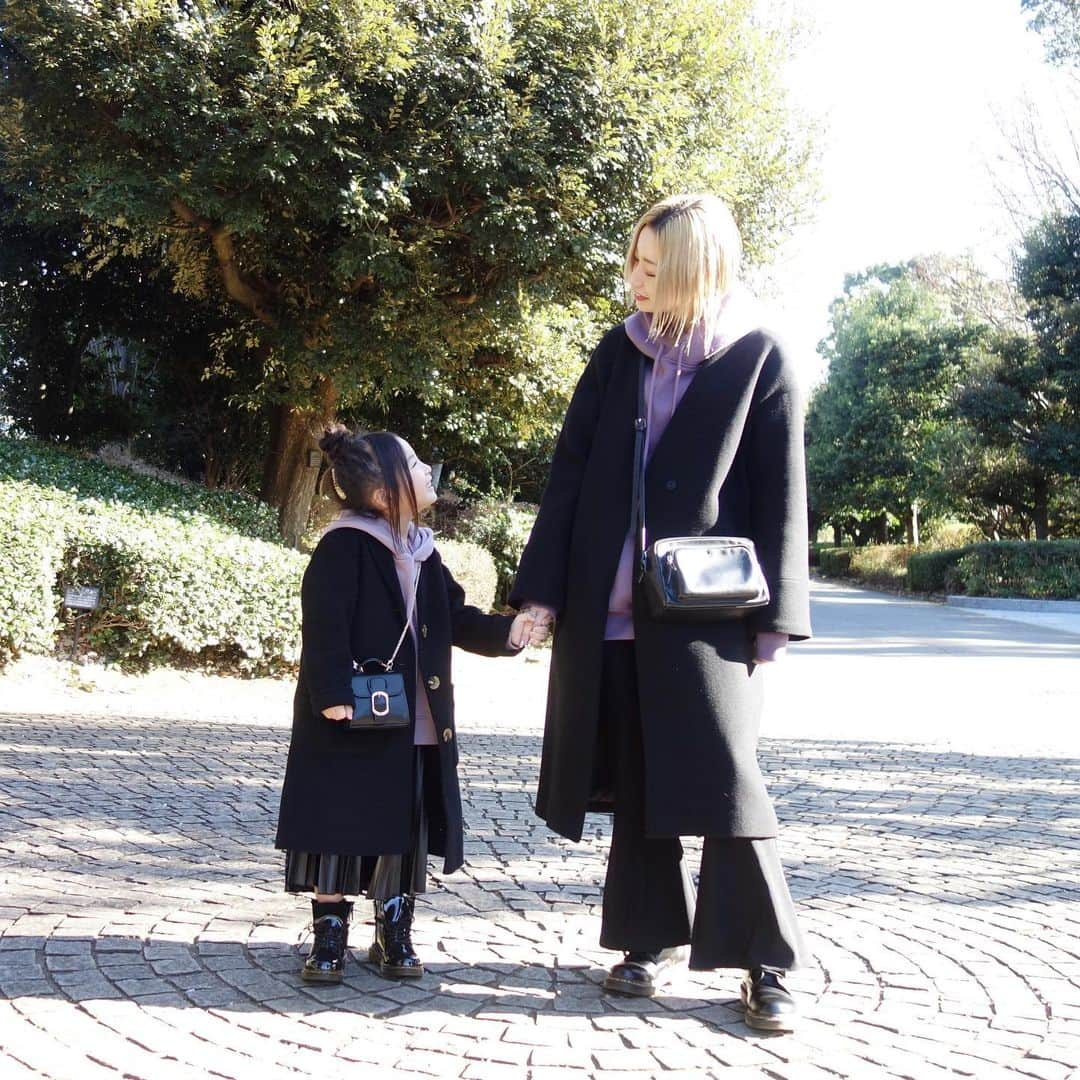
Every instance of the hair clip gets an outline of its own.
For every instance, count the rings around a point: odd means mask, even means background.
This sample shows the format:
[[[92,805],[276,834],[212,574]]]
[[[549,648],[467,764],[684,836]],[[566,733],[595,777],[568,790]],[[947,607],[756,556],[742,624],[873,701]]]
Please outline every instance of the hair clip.
[[[342,501],[346,501],[347,497],[345,492],[338,483],[333,467],[330,471],[332,485],[336,494]]]

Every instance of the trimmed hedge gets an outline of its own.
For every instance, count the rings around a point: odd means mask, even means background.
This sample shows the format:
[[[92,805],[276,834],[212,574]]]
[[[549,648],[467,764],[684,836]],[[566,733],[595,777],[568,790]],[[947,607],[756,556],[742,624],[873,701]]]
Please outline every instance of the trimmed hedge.
[[[49,446],[29,440],[0,437],[0,480],[25,480],[42,488],[83,498],[134,505],[146,511],[162,512],[183,522],[225,526],[252,537],[280,545],[280,534],[274,509],[248,494],[218,489],[208,489],[188,484],[173,483],[138,474],[128,469],[86,458],[64,448]]]
[[[454,539],[478,544],[492,554],[498,576],[496,598],[500,604],[505,604],[511,590],[521,556],[534,524],[538,511],[537,505],[499,500],[484,500],[465,509],[454,519],[452,535]]]
[[[995,597],[1074,599],[1080,596],[1080,540],[1016,541],[986,542],[940,550],[915,549],[904,545],[870,545],[862,547],[819,547],[816,553],[817,570],[825,577],[853,578],[871,584],[904,586],[915,592],[964,594]]]
[[[490,552],[476,544],[464,541],[437,539],[437,547],[444,563],[458,582],[465,590],[467,602],[485,611],[491,610],[494,605],[498,578],[495,561]]]
[[[0,667],[19,652],[43,652],[49,650],[59,627],[56,579],[64,557],[66,522],[75,511],[76,499],[61,492],[49,493],[26,481],[0,481]]]
[[[968,594],[976,596],[1048,599],[1077,599],[1080,595],[1080,540],[1056,541],[1013,541],[989,542],[914,556],[909,565],[909,583],[911,588],[921,591]]]
[[[236,527],[246,520],[261,534],[273,511],[214,497],[223,494],[175,487],[176,503],[165,499],[172,486],[25,442],[3,445],[0,488],[0,664],[20,652],[50,652],[62,622],[61,599],[65,586],[95,584],[102,588],[102,607],[83,616],[83,639],[104,658],[132,667],[176,663],[239,673],[281,673],[291,669],[299,658],[299,586],[309,556]],[[473,604],[489,608],[497,574],[490,556],[472,545],[441,543],[439,547]],[[10,476],[24,449],[20,464],[27,472],[41,464],[44,482]]]
[[[869,545],[861,547],[821,547],[817,553],[817,568],[822,575],[828,577],[852,577],[870,584],[889,586],[904,586],[907,563],[915,549],[904,545]]]
[[[818,547],[816,555],[816,567],[825,577],[843,577],[850,575],[851,555],[852,548],[840,547]]]
[[[908,565],[908,585],[910,589],[921,592],[942,593],[959,591],[954,574],[957,562],[967,549],[963,548],[947,548],[942,550],[922,552],[912,557]]]

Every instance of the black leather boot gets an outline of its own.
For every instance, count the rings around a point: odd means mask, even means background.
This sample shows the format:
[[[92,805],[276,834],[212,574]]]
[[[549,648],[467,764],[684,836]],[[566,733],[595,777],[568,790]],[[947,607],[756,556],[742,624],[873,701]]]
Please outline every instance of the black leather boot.
[[[301,976],[304,981],[336,983],[342,980],[348,941],[348,926],[353,904],[345,900],[327,903],[312,900],[314,940],[309,954],[302,968]]]
[[[794,998],[781,982],[781,971],[756,966],[748,972],[741,984],[741,996],[745,1010],[745,1022],[749,1027],[760,1030],[784,1032],[793,1030],[798,1018],[798,1007]]]
[[[368,955],[369,962],[378,963],[381,976],[394,978],[423,976],[424,971],[423,965],[415,953],[411,940],[411,932],[414,909],[414,896],[406,894],[375,902],[375,938]]]
[[[655,952],[630,952],[625,954],[623,960],[612,967],[604,980],[604,989],[624,995],[650,997],[654,995],[657,989],[664,982],[663,975],[687,957],[687,950],[684,945]]]

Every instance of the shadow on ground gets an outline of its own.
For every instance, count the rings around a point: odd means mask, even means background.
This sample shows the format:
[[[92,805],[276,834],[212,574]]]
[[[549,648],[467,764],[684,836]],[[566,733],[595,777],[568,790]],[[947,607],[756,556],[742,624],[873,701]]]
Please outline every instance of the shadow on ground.
[[[120,899],[126,882],[204,881],[208,888],[241,882],[275,891],[280,879],[280,855],[271,848],[288,736],[282,728],[195,723],[160,725],[152,721],[0,716],[0,871],[92,874],[100,895],[113,883]],[[812,740],[767,740],[762,744],[761,761],[783,823],[783,849],[802,898],[851,894],[863,885],[889,889],[889,847],[909,859],[914,843],[931,871],[935,852],[965,863],[965,903],[1037,903],[1049,888],[1077,891],[1080,841],[1080,759],[982,756],[890,744]],[[609,838],[609,819],[590,816],[586,843],[576,846],[552,834],[531,814],[540,737],[465,731],[461,771],[470,861],[486,862],[493,871],[479,884],[501,902],[500,894],[513,889],[516,909],[553,910],[541,894],[554,886],[530,873],[530,864],[564,859],[569,879],[579,863],[582,875],[563,898],[572,903],[599,888],[597,861]],[[11,874],[1,892],[7,905],[30,901],[13,895]],[[959,900],[952,887],[933,895],[947,904]],[[1004,888],[1000,878],[1012,868],[1017,872]]]

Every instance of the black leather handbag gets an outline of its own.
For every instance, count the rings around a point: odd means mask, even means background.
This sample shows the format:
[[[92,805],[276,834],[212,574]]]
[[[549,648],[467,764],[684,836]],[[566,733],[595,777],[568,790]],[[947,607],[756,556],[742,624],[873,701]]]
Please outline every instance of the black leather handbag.
[[[714,621],[743,617],[769,603],[769,590],[751,539],[741,537],[709,536],[669,537],[648,543],[645,515],[645,445],[646,427],[644,395],[645,357],[639,359],[637,417],[635,421],[635,458],[633,486],[633,521],[639,541],[639,581],[643,582],[652,618],[663,621]]]
[[[403,675],[383,667],[383,661],[369,660],[361,664],[351,680],[354,700],[352,717],[345,722],[345,728],[350,731],[381,731],[410,727],[411,716],[406,695]],[[378,665],[379,669],[370,673],[363,671],[367,665]]]
[[[385,731],[410,727],[412,722],[406,693],[404,675],[392,670],[409,627],[415,602],[420,570],[418,566],[407,608],[405,626],[388,661],[373,658],[354,664],[355,673],[351,681],[354,700],[352,717],[344,721],[345,730],[363,732]]]

